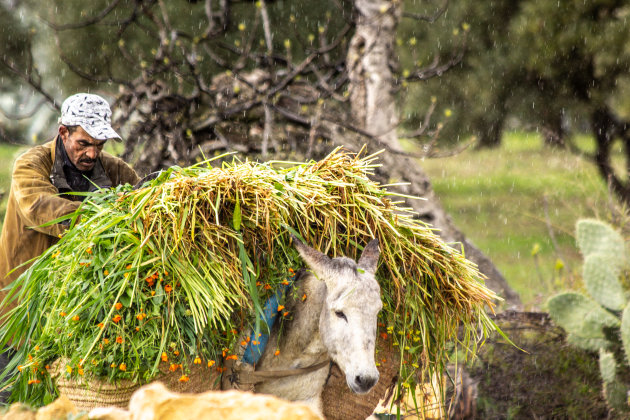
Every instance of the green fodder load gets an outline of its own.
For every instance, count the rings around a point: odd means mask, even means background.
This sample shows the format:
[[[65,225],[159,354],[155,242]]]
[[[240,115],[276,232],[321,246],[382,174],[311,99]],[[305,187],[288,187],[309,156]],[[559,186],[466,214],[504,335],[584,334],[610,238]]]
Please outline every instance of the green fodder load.
[[[381,257],[377,277],[382,289],[383,309],[379,316],[379,336],[401,351],[399,385],[415,386],[418,366],[425,375],[443,367],[456,341],[462,339],[464,348],[474,353],[476,346],[494,326],[484,311],[497,297],[485,287],[475,265],[440,240],[426,224],[414,219],[411,210],[397,206],[397,196],[368,178],[377,157],[348,154],[338,149],[321,161],[299,164],[284,162],[255,163],[234,161],[216,169],[205,165],[169,169],[137,191],[125,186],[90,194],[72,218],[74,226],[15,282],[7,299],[23,303],[6,316],[0,329],[0,345],[11,343],[19,350],[3,374],[4,382],[14,384],[12,399],[40,405],[51,400],[56,391],[50,375],[52,361],[62,359],[61,374],[68,378],[98,378],[112,382],[123,379],[141,383],[158,376],[160,363],[181,374],[182,382],[193,365],[219,371],[225,359],[235,358],[245,328],[262,328],[256,318],[268,296],[287,282],[292,272],[303,265],[289,238],[291,232],[328,255],[355,258],[373,236],[380,239]],[[291,319],[292,314],[283,311],[281,318]]]

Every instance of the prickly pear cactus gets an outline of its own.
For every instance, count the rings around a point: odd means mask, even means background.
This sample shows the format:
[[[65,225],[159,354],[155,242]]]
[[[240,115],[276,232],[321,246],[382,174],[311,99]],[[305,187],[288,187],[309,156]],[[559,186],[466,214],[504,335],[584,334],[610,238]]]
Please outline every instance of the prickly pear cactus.
[[[584,283],[589,296],[573,292],[565,292],[551,298],[548,302],[548,310],[552,319],[567,332],[567,338],[569,342],[583,349],[599,352],[599,362],[606,400],[609,406],[619,413],[630,413],[628,398],[629,384],[622,382],[617,373],[620,362],[630,363],[630,307],[627,296],[628,292],[622,283],[622,276],[628,265],[625,243],[621,235],[608,224],[594,219],[585,219],[578,222],[576,228],[577,244],[584,258],[583,273]],[[620,343],[624,353],[617,355],[612,351],[615,343]]]

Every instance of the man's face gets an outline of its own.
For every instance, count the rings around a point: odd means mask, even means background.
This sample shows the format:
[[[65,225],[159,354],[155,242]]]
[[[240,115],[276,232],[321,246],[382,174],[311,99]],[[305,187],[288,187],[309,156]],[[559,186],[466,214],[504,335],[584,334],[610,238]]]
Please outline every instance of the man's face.
[[[59,126],[59,134],[63,142],[67,155],[76,168],[83,172],[90,171],[94,166],[102,150],[106,140],[97,140],[90,136],[83,128],[78,126],[71,134],[65,126]]]

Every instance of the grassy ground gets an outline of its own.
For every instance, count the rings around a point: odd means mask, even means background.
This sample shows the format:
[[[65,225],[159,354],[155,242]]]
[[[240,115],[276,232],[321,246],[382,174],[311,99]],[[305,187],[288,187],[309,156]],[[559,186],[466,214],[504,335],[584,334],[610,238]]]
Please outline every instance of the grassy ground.
[[[454,157],[426,160],[419,163],[429,176],[438,195],[457,225],[483,251],[495,262],[510,284],[520,295],[526,309],[544,309],[544,302],[554,291],[579,286],[580,257],[575,246],[573,234],[575,223],[579,218],[597,216],[607,219],[609,197],[604,184],[591,163],[564,151],[544,148],[538,134],[514,132],[506,134],[501,149],[480,151],[468,150]],[[0,207],[2,220],[10,183],[11,166],[19,147],[0,144],[0,189],[6,192]],[[588,138],[579,138],[578,142],[586,148],[590,143]],[[557,248],[551,235],[555,237]]]
[[[597,216],[607,219],[609,197],[605,185],[599,176],[594,165],[577,156],[562,150],[554,150],[543,146],[540,135],[516,132],[506,134],[501,148],[496,150],[468,150],[454,157],[428,160],[421,162],[445,208],[450,213],[456,224],[476,245],[492,259],[504,275],[513,289],[520,295],[526,309],[543,309],[547,297],[555,292],[568,287],[579,287],[579,274],[581,267],[581,259],[575,246],[574,235],[575,222],[580,218]],[[590,145],[586,137],[575,140],[586,148]]]

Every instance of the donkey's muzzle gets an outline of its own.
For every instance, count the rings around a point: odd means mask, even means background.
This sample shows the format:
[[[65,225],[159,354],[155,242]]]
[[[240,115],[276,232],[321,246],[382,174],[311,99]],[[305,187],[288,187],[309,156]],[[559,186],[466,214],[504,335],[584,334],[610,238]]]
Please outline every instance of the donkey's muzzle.
[[[376,376],[372,375],[359,375],[355,376],[354,381],[352,388],[354,392],[361,394],[366,393],[371,390],[371,389],[377,382],[379,378],[378,372]]]

